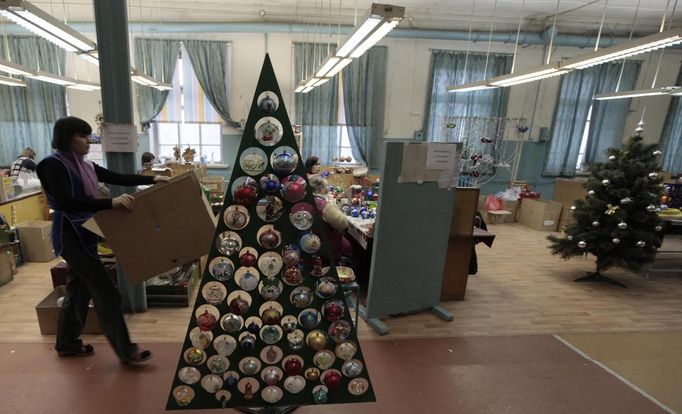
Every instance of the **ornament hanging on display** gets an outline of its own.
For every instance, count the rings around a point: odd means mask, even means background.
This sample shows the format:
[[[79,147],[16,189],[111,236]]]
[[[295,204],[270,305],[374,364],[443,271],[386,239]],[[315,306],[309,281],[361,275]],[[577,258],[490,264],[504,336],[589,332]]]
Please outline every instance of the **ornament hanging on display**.
[[[621,242],[622,241],[618,238],[613,238],[612,241],[613,244],[616,245],[620,244]]]
[[[628,226],[627,223],[623,222],[621,222],[616,226],[620,229],[623,230],[627,229]]]
[[[652,152],[653,157],[654,156],[658,156],[662,155],[662,152],[660,150],[656,150]]]
[[[600,223],[599,221],[593,221],[592,224],[593,227],[599,227]]]
[[[315,207],[312,189],[308,183],[283,99],[267,56],[248,116],[207,262],[206,270],[198,287],[199,291],[168,397],[167,410],[253,407],[260,412],[274,412],[284,407],[329,403],[338,404],[375,401],[366,363],[360,348],[334,260],[330,255],[321,216]],[[376,191],[369,190],[355,208],[357,216],[369,217],[371,210],[365,201],[376,199]],[[477,132],[475,136],[497,141],[497,137]],[[343,193],[343,188],[332,188],[333,192]],[[482,161],[482,155],[476,154],[476,161]],[[343,156],[342,162],[353,158]]]
[[[655,228],[656,233],[657,232],[661,232],[663,229],[663,227],[659,225],[658,224]]]
[[[610,180],[606,179],[605,179],[603,180],[602,181],[602,185],[606,186],[610,184]]]
[[[658,174],[656,172],[652,172],[648,174],[648,176],[650,179],[654,179],[658,178]]]
[[[641,240],[636,243],[636,246],[642,248],[646,246],[646,242],[645,242]]]
[[[573,236],[572,235],[568,235],[567,238],[567,240],[571,241],[573,240]]]
[[[578,247],[583,249],[587,247],[587,245],[586,241],[582,240],[577,243]]]
[[[590,196],[594,196],[595,195],[595,191],[593,190],[589,190],[587,194]]]
[[[614,155],[612,155],[607,158],[611,161],[614,161],[618,158]]]

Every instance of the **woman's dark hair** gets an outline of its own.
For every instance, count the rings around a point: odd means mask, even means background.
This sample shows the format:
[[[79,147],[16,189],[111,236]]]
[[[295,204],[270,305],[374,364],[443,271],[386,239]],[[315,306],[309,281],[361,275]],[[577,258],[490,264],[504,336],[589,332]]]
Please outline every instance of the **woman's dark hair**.
[[[312,168],[313,166],[318,164],[320,159],[316,156],[312,156],[306,159],[304,166],[307,173],[312,174]]]
[[[66,151],[70,150],[70,142],[75,135],[89,135],[93,132],[91,126],[85,121],[76,117],[65,117],[56,121],[53,129],[52,148],[62,151]]]
[[[153,162],[155,158],[154,154],[150,152],[144,152],[141,156],[141,163],[144,164]]]

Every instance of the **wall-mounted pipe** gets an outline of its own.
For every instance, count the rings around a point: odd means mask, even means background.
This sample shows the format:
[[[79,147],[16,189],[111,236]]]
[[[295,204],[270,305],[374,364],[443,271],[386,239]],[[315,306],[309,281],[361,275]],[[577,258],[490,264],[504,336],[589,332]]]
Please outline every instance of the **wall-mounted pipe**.
[[[271,33],[312,34],[329,34],[328,27],[323,25],[317,26],[312,26],[300,24],[274,23],[232,23],[188,22],[184,23],[172,22],[163,23],[155,22],[135,22],[130,24],[130,30],[134,33],[174,34],[181,33],[211,33]],[[485,42],[489,40],[490,33],[486,31],[472,31],[471,35],[467,30],[448,30],[396,28],[387,37],[396,38],[466,41],[470,38],[474,42]],[[597,37],[588,35],[568,34],[560,34],[555,35],[554,45],[584,48],[593,47]],[[544,32],[523,32],[519,42],[524,45],[547,45],[549,41]],[[515,42],[515,35],[510,32],[492,32],[492,41],[498,43],[510,43]],[[627,36],[602,36],[599,47],[606,47],[628,41]],[[94,22],[72,22],[68,25],[81,32],[88,33],[94,33]],[[8,24],[7,33],[12,34],[27,34],[25,30],[13,24]],[[352,30],[352,26],[340,26],[340,32],[345,35]]]

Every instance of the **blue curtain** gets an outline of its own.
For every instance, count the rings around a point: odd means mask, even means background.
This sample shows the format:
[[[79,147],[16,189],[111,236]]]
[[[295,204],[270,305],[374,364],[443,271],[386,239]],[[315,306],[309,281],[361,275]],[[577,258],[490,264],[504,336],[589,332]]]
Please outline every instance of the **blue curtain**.
[[[345,120],[350,140],[353,157],[357,162],[363,162],[368,165],[374,165],[378,161],[373,158],[375,146],[380,145],[383,135],[386,80],[387,54],[387,48],[376,46],[371,49],[344,69],[342,74]]]
[[[182,42],[189,56],[197,78],[202,89],[211,104],[227,124],[237,128],[240,124],[230,116],[229,93],[228,64],[229,59],[228,50],[229,46],[226,42],[197,40],[186,40]]]
[[[0,86],[0,165],[7,166],[14,160],[25,147],[30,147],[37,152],[36,161],[52,153],[51,142],[53,125],[56,120],[66,115],[65,87],[29,79],[25,79],[28,85],[27,87]],[[57,74],[64,74],[65,66],[65,51],[51,43],[36,37],[9,36],[7,40],[11,61],[30,67]],[[5,60],[6,54],[4,42],[0,42],[0,55]]]
[[[329,81],[306,94],[295,93],[296,123],[300,124],[303,137],[302,157],[305,159],[313,155],[318,157],[323,165],[330,165],[333,158],[337,156],[338,122],[338,75]],[[317,56],[326,56],[328,48],[326,44],[308,44],[294,43],[294,62],[295,84],[309,75],[313,74],[319,60],[314,58]]]
[[[180,45],[180,41],[167,39],[154,39],[136,38],[134,42],[135,50],[135,68],[139,71],[148,75],[161,82],[171,83],[173,79]],[[151,87],[135,84],[139,116],[143,129],[147,130],[150,124],[163,108],[169,95],[169,91],[161,91]]]
[[[670,105],[662,133],[659,147],[662,152],[662,163],[661,168],[665,171],[669,171],[674,175],[682,173],[682,106],[681,97],[674,97]],[[677,86],[682,82],[682,69],[678,75]]]
[[[507,88],[461,93],[452,93],[447,90],[448,86],[476,82],[511,72],[512,56],[505,54],[493,54],[469,53],[458,51],[433,51],[431,57],[431,64],[429,84],[431,88],[427,103],[424,131],[427,141],[458,142],[468,137],[461,136],[461,131],[473,130],[473,125],[457,125],[457,128],[452,128],[450,118],[454,116],[468,117],[472,120],[463,123],[474,123],[474,118],[493,118],[505,116],[509,92]],[[472,140],[470,144],[476,152],[488,153],[490,145],[485,146],[478,139]]]
[[[593,163],[606,161],[607,156],[605,152],[609,147],[623,147],[624,129],[630,103],[630,99],[622,99],[618,100],[594,101],[585,157],[585,161],[588,165]],[[596,94],[615,92],[621,70],[623,70],[619,91],[634,90],[636,82],[641,66],[639,61],[626,62],[624,69],[622,63],[602,65],[598,78],[598,82],[596,86]]]
[[[622,62],[614,62],[572,72],[563,76],[556,104],[550,140],[543,175],[573,177],[576,173],[576,167],[583,135],[590,109],[594,102],[600,102],[594,106],[591,122],[595,124],[589,133],[586,159],[599,160],[604,149],[616,145],[622,145],[624,126],[629,100],[593,101],[595,95],[614,91],[622,65]],[[640,62],[627,62],[621,82],[620,90],[631,90],[634,86],[640,67]]]

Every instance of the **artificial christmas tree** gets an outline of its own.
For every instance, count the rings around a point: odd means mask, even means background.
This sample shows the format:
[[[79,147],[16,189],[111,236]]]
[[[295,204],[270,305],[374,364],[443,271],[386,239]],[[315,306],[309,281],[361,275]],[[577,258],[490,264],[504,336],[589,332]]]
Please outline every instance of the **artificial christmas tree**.
[[[590,253],[596,257],[596,271],[576,281],[601,281],[625,286],[618,282],[603,276],[602,271],[615,266],[637,271],[645,264],[652,261],[660,244],[661,221],[657,214],[661,192],[661,180],[657,175],[660,154],[655,145],[644,144],[641,136],[637,135],[630,138],[623,149],[611,148],[607,150],[608,161],[604,163],[596,163],[591,166],[591,176],[584,186],[588,191],[585,200],[577,200],[571,208],[575,222],[564,229],[565,237],[549,236],[551,252],[565,259]]]
[[[281,94],[269,59],[266,55],[238,153],[203,277],[167,404],[167,409],[193,409],[239,407],[264,407],[258,412],[281,413],[290,410],[278,408],[310,404],[360,402],[374,401],[374,395],[355,330],[345,303],[341,285],[327,244],[322,221],[316,210]]]

